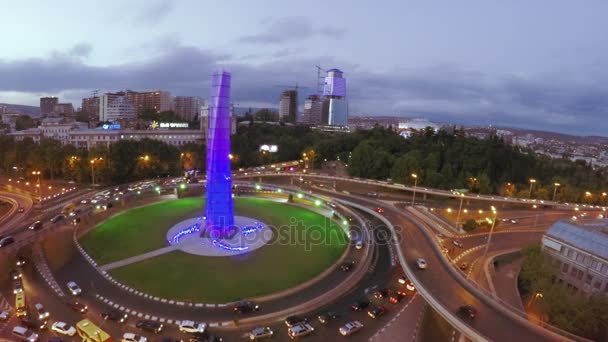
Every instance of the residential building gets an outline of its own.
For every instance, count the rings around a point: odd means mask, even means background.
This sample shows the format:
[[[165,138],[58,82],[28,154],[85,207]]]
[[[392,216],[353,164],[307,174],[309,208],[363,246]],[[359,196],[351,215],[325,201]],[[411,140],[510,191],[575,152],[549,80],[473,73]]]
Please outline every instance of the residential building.
[[[158,90],[143,92],[139,92],[128,90],[125,93],[128,100],[133,106],[135,108],[136,114],[145,109],[150,109],[154,110],[158,113],[166,111],[172,110],[173,104],[172,98],[170,92],[166,91]]]
[[[189,121],[193,121],[200,116],[202,108],[204,101],[200,97],[188,96],[177,96],[174,98],[174,102],[173,106],[175,114],[181,118]]]
[[[280,100],[279,107],[279,120],[284,121],[291,122],[295,122],[296,120],[298,108],[298,99],[297,101],[298,94],[296,90],[287,90],[282,93]]]
[[[550,257],[550,261],[559,271],[556,282],[565,286],[573,292],[588,296],[598,294],[608,295],[608,219],[598,219],[590,222],[580,223],[573,221],[557,221],[542,237],[542,250]]]
[[[82,99],[82,112],[87,113],[91,121],[95,121],[98,120],[99,116],[99,112],[100,100],[99,96],[93,96],[91,97]]]
[[[318,125],[322,124],[322,116],[323,102],[321,98],[317,95],[309,95],[305,101],[304,106],[303,114],[302,114],[300,122],[306,124],[314,125]]]
[[[120,119],[134,119],[137,117],[137,113],[132,103],[127,97],[125,92],[121,92],[117,93],[106,93],[101,96],[99,102],[99,122],[114,122]]]
[[[209,104],[207,103],[201,107],[200,122],[200,130],[207,132],[209,125]],[[236,115],[234,115],[234,104],[230,103],[230,109],[231,135],[236,134],[237,124]]]
[[[70,116],[74,114],[74,108],[72,104],[73,103],[59,103],[54,106],[53,112],[57,115]]]
[[[41,97],[40,100],[40,112],[42,116],[48,116],[53,114],[54,112],[55,107],[58,103],[58,98],[56,97]]]

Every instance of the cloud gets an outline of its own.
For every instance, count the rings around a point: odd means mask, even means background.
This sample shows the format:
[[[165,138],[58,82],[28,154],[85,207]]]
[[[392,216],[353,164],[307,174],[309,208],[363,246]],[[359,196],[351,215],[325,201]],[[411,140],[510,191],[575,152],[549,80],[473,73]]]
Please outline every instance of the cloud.
[[[69,50],[69,54],[74,56],[81,57],[88,57],[90,54],[92,50],[92,46],[90,44],[86,43],[80,43],[75,45]]]
[[[256,34],[248,35],[239,38],[237,42],[253,44],[279,44],[294,41],[298,41],[315,36],[321,36],[336,39],[342,37],[346,32],[342,29],[331,27],[315,27],[309,18],[296,16],[298,17],[289,17],[278,19],[265,23],[267,27],[265,31]]]
[[[136,22],[143,23],[156,23],[161,21],[169,15],[175,8],[176,3],[172,0],[157,0],[155,1],[145,1],[145,5],[139,4],[135,7],[129,9],[135,13],[137,13],[135,17]]]
[[[104,66],[89,65],[80,58],[69,58],[74,54],[85,54],[90,48],[77,47],[43,58],[33,58],[18,60],[0,60],[0,94],[7,103],[12,94],[22,94],[14,99],[22,100],[25,94],[31,94],[32,104],[37,103],[38,94],[59,95],[78,105],[80,97],[94,89],[113,91],[124,89],[144,90],[149,89],[166,89],[177,95],[196,95],[208,98],[210,74],[222,66],[233,73],[232,99],[241,106],[256,106],[263,105],[277,107],[280,90],[276,84],[291,84],[296,81],[311,88],[300,91],[301,100],[315,89],[316,71],[313,66],[321,59],[325,65],[338,66],[346,73],[350,114],[421,116],[450,123],[507,125],[575,133],[605,135],[608,128],[608,78],[603,74],[578,72],[575,80],[567,71],[551,74],[488,74],[452,65],[439,65],[429,68],[391,70],[380,74],[372,69],[337,61],[329,57],[301,58],[289,57],[254,65],[245,60],[190,46],[176,44],[171,48],[157,53],[151,60]]]

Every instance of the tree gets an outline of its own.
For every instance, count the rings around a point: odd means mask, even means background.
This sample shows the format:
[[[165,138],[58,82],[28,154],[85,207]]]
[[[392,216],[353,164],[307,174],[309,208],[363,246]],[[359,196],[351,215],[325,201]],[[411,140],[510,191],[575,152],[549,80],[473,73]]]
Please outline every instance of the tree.
[[[476,229],[478,225],[476,221],[473,219],[468,219],[463,223],[462,227],[467,233]]]
[[[16,118],[15,123],[15,130],[19,131],[35,127],[37,125],[37,121],[36,121],[29,116],[27,115],[21,115]]]

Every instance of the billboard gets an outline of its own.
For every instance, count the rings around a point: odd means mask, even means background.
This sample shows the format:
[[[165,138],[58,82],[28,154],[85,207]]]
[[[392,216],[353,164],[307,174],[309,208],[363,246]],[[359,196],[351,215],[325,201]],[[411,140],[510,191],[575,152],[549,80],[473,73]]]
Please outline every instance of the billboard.
[[[278,152],[278,147],[277,145],[273,145],[263,144],[265,145],[260,145],[259,151],[261,152],[274,153]]]

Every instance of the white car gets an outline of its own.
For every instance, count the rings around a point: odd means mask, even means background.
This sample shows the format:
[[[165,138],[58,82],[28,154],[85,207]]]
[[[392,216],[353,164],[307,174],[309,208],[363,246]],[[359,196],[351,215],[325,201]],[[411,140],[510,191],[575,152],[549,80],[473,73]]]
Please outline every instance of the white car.
[[[10,318],[10,312],[8,310],[4,310],[0,312],[0,321],[4,321],[8,320],[9,316]]]
[[[71,281],[67,283],[67,286],[73,296],[79,296],[82,292],[81,288],[75,283],[75,282]]]
[[[133,333],[124,333],[121,340],[123,342],[147,342],[147,338]]]
[[[38,313],[38,319],[40,320],[44,320],[50,316],[50,313],[46,310],[42,304],[38,303],[34,305],[37,313]]]
[[[185,320],[187,321],[182,321],[179,326],[179,330],[182,332],[191,333],[201,333],[205,332],[206,328],[206,324],[192,321]]]
[[[344,336],[348,336],[353,334],[357,332],[363,328],[365,326],[359,321],[353,321],[347,323],[343,326],[339,328],[339,333]]]
[[[457,246],[455,247],[463,248],[463,243],[461,241],[457,240],[453,240],[453,245]]]
[[[14,336],[18,339],[23,341],[34,342],[38,341],[38,334],[24,327],[20,326],[15,326],[12,331],[13,336]]]
[[[355,246],[356,250],[357,248],[358,250],[363,248],[363,242],[359,240],[359,241],[356,242]]]
[[[269,327],[259,327],[254,329],[250,332],[248,336],[250,340],[258,340],[262,339],[271,338],[273,335],[273,330]]]
[[[417,268],[421,270],[423,270],[427,268],[427,264],[425,260],[421,258],[418,258],[416,261]]]
[[[64,322],[58,321],[57,321],[52,324],[51,330],[55,332],[62,335],[69,336],[74,336],[76,333],[76,329],[72,326],[71,326]]]
[[[300,323],[298,324],[293,326],[288,329],[288,336],[292,339],[297,338],[308,335],[312,333],[313,333],[314,329],[310,324],[306,323]]]

